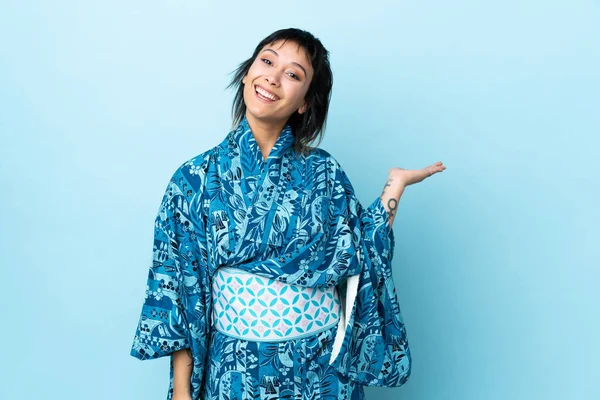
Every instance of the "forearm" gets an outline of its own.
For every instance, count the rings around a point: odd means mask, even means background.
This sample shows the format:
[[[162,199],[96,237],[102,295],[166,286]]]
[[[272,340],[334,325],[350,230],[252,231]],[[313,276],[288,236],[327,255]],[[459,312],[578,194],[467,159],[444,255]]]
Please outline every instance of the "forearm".
[[[174,367],[173,385],[174,395],[189,395],[191,390],[190,386],[193,363],[191,356],[191,352],[189,348],[180,350],[173,353],[173,369]]]
[[[383,189],[380,197],[383,205],[386,210],[388,214],[390,229],[394,220],[399,202],[405,188],[405,183],[392,174],[388,174],[388,179]]]

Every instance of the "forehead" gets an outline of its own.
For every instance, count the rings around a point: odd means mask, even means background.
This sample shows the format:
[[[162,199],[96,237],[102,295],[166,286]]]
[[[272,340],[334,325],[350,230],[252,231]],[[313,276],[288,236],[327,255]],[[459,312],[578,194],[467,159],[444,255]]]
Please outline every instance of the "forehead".
[[[281,57],[288,57],[293,62],[297,62],[305,67],[312,67],[311,62],[308,53],[305,48],[296,42],[289,40],[277,40],[274,42],[266,45],[260,50],[263,51],[269,49],[274,50]]]

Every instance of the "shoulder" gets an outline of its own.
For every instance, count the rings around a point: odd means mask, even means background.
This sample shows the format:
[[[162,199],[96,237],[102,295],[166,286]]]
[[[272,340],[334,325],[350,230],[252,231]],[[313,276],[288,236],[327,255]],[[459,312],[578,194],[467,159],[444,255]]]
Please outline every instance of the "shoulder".
[[[346,173],[339,160],[329,152],[326,150],[318,148],[318,156],[321,162],[321,163],[325,164],[330,178],[337,181],[341,180],[344,184],[348,179]]]
[[[341,193],[352,192],[353,188],[349,178],[338,159],[325,149],[317,148],[313,148],[306,157],[305,161],[305,165],[308,171],[312,171],[314,175],[308,174],[312,180],[313,177],[317,182],[323,179],[327,181],[329,190],[335,193]]]
[[[209,165],[214,158],[218,152],[218,146],[214,147],[186,160],[182,163],[181,163],[177,169],[177,171],[191,175],[197,175],[201,172],[207,170]]]
[[[202,189],[210,166],[215,158],[218,146],[216,146],[184,161],[180,163],[173,173],[170,181],[174,183],[184,192],[192,190],[192,191],[196,192]]]
[[[310,163],[314,163],[325,164],[330,168],[337,169],[341,169],[341,166],[337,159],[328,151],[324,149],[316,147],[318,148],[312,148],[309,152],[305,157],[305,160]]]

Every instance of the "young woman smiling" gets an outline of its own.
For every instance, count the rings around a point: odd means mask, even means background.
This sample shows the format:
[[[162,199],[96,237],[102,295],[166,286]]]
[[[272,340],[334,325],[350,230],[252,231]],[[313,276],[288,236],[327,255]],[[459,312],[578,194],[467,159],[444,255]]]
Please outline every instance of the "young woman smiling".
[[[399,200],[406,187],[445,169],[440,161],[417,171],[391,167],[381,194],[366,208],[359,202],[346,173],[331,153],[310,144],[321,140],[324,132],[333,81],[328,52],[319,40],[306,31],[291,28],[276,31],[260,42],[251,57],[239,65],[230,85],[236,90],[233,106],[233,128],[220,144],[181,164],[169,182],[156,218],[153,264],[148,273],[148,288],[130,354],[142,360],[171,356],[168,399],[364,399],[363,386],[401,386],[411,373],[411,355],[393,280],[391,265],[395,244],[392,226]]]

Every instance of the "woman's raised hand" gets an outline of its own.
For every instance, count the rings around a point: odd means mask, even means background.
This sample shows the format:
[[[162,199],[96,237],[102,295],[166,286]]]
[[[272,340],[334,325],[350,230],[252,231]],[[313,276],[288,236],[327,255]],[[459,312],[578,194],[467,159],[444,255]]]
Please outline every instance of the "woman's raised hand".
[[[401,168],[397,167],[391,168],[388,172],[388,177],[394,178],[394,180],[398,180],[405,187],[420,182],[436,173],[444,171],[446,168],[441,161],[437,162],[424,168],[417,170],[408,170]]]

